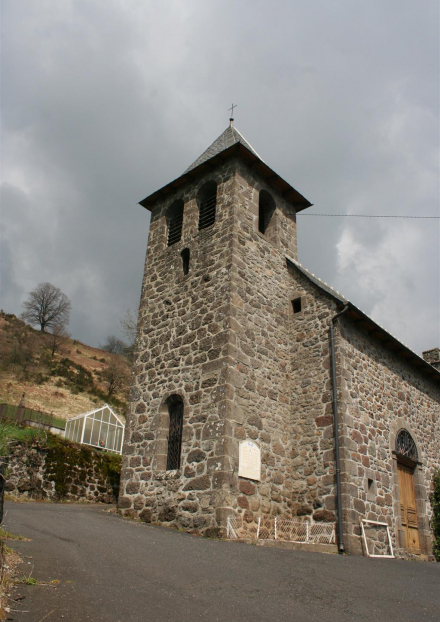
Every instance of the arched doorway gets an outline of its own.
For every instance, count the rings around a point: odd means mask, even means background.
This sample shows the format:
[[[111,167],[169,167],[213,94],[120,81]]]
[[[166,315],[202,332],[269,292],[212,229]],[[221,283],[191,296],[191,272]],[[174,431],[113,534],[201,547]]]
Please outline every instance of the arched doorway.
[[[398,473],[399,495],[402,528],[405,535],[405,546],[408,551],[420,552],[420,548],[416,502],[414,480],[414,473],[418,460],[417,448],[414,440],[407,430],[401,428],[396,437],[396,452]]]

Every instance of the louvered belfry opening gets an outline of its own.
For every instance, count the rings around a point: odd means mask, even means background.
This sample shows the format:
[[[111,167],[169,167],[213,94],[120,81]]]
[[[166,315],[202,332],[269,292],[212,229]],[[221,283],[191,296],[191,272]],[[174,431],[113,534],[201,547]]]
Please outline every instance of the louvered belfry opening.
[[[273,198],[270,193],[265,190],[261,190],[259,196],[259,225],[258,223],[259,230],[262,234],[266,234],[267,232],[276,208],[275,202]]]
[[[171,204],[167,211],[168,238],[167,242],[168,246],[170,246],[181,240],[182,232],[184,205],[183,200],[179,199]]]
[[[210,181],[203,185],[200,189],[197,196],[197,200],[199,211],[199,222],[198,229],[201,230],[211,226],[215,223],[216,215],[217,189],[217,185],[215,181]]]
[[[180,468],[181,452],[183,425],[183,414],[184,406],[182,398],[176,394],[168,398],[167,403],[170,419],[168,441],[167,464],[167,470],[175,470]]]

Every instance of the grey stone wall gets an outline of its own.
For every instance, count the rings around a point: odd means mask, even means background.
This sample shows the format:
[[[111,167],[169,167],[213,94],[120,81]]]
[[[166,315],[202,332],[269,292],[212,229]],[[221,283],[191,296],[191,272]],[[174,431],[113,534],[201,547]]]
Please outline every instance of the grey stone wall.
[[[219,534],[229,513],[239,514],[251,524],[261,513],[286,517],[308,516],[314,521],[336,522],[332,392],[328,328],[337,308],[335,300],[286,263],[286,255],[296,260],[296,222],[292,207],[241,161],[231,160],[155,206],[152,217],[141,300],[138,346],[124,454],[119,505],[123,514],[207,534]],[[391,525],[396,548],[402,547],[396,462],[392,449],[397,430],[406,426],[419,445],[421,459],[416,471],[416,492],[423,550],[429,552],[429,486],[434,468],[439,467],[438,389],[382,343],[345,319],[341,319],[342,333],[336,327],[336,365],[341,431],[342,479],[344,532],[348,551],[360,553],[359,518],[384,519]],[[169,417],[165,401],[170,395],[179,394],[185,403],[181,468],[177,471],[166,471],[167,440]],[[216,225],[198,232],[197,189],[212,178],[218,182]],[[262,450],[261,482],[237,477],[239,442],[251,438]],[[167,248],[166,208],[178,197],[185,203],[182,242]],[[258,232],[258,192],[266,188],[276,200],[277,210],[265,235]],[[189,247],[191,256],[189,275],[183,276],[180,252]],[[292,299],[301,298],[301,312],[294,313]],[[364,485],[373,476],[376,485],[367,492]]]
[[[326,295],[322,293],[294,268],[289,268],[290,283],[289,302],[297,298],[301,298],[301,311],[294,314],[291,303],[289,310],[290,357],[292,366],[290,387],[291,393],[292,438],[293,451],[294,506],[298,515],[310,515],[317,521],[334,522],[336,518],[334,433],[329,335],[330,320],[336,313],[336,303]],[[340,376],[339,358],[337,356],[338,376]]]
[[[422,355],[424,359],[425,360],[437,369],[440,370],[440,348],[437,347],[423,352]]]
[[[404,554],[404,536],[401,526],[397,462],[395,451],[396,434],[403,428],[408,430],[417,444],[419,459],[414,475],[421,550],[426,554],[431,554],[430,508],[429,497],[434,471],[440,467],[440,389],[435,381],[431,380],[361,326],[342,316],[335,328],[336,363],[340,428],[341,470],[344,538],[347,551],[361,554],[360,519],[388,522],[397,554]],[[336,303],[292,267],[292,297],[301,297],[303,311],[291,317],[292,368],[292,417],[295,422],[292,438],[295,457],[292,465],[296,482],[296,500],[302,512],[310,514],[317,520],[336,520],[332,392],[330,371],[329,328],[331,317],[337,312]],[[373,480],[373,486],[369,488],[368,479]]]
[[[231,511],[243,512],[250,521],[257,510],[273,513],[290,512],[289,482],[283,474],[290,466],[289,366],[287,276],[284,257],[287,251],[296,257],[296,223],[290,206],[238,161],[232,161],[156,206],[153,212],[146,260],[140,312],[139,343],[122,471],[119,507],[124,514],[158,522],[175,522],[184,528],[205,531],[224,525],[226,516]],[[184,426],[181,469],[176,472],[165,471],[169,418],[164,401],[172,394],[179,394],[184,402]],[[260,444],[263,455],[263,480],[260,484],[238,479],[238,444],[242,438],[252,438]],[[196,196],[199,188],[211,178],[218,182],[217,220],[213,227],[199,232]],[[166,247],[166,209],[175,198],[183,198],[185,206],[182,242]],[[277,210],[266,236],[258,233],[258,192],[264,188],[270,190],[277,202]],[[189,275],[182,276],[180,251],[190,247],[191,261]]]
[[[343,319],[342,324],[341,364],[344,370],[341,380],[341,409],[343,413],[343,477],[347,483],[343,500],[348,542],[352,550],[359,550],[359,519],[363,518],[388,522],[391,529],[395,548],[403,552],[405,542],[401,524],[395,439],[399,430],[405,428],[416,442],[419,462],[414,474],[420,544],[422,551],[427,554],[431,553],[431,531],[429,525],[431,510],[429,499],[434,472],[440,468],[440,388],[401,357],[393,353],[365,330]],[[374,479],[373,491],[368,491],[368,479]]]
[[[81,467],[75,462],[69,466],[69,474],[63,481],[65,488],[65,494],[61,495],[56,488],[56,484],[50,473],[51,469],[47,466],[47,447],[34,445],[16,445],[6,460],[6,474],[5,491],[14,497],[39,500],[57,501],[61,500],[72,501],[79,501],[107,503],[115,503],[115,497],[110,482],[95,465],[92,459],[86,467]]]
[[[226,503],[220,482],[231,469],[230,459],[225,447],[227,418],[225,413],[232,398],[228,376],[230,364],[230,322],[233,207],[236,189],[235,162],[231,161],[216,171],[189,185],[169,200],[156,205],[152,215],[141,299],[137,357],[131,394],[131,411],[127,427],[119,506],[125,515],[138,516],[147,521],[174,522],[187,529],[206,530],[216,525],[215,511]],[[166,471],[167,440],[169,420],[165,399],[174,394],[180,395],[184,402],[184,419],[181,468],[177,471]],[[214,226],[198,232],[197,192],[204,183],[213,179],[218,183],[216,221]],[[183,198],[185,206],[182,241],[167,248],[166,209],[175,198]],[[189,248],[191,253],[189,273],[184,277],[180,253],[183,248]]]
[[[292,504],[293,481],[292,476],[292,435],[290,377],[291,370],[288,315],[289,311],[289,282],[285,259],[286,250],[296,256],[296,221],[290,214],[293,209],[271,190],[278,206],[266,236],[258,232],[258,199],[260,189],[268,189],[248,168],[241,166],[237,178],[238,186],[232,268],[231,330],[234,347],[232,353],[234,368],[232,380],[234,395],[231,416],[232,441],[230,450],[233,458],[232,507],[235,512],[241,513],[246,521],[255,522],[259,514],[291,516],[295,509]],[[257,482],[237,477],[239,441],[251,438],[261,449],[261,481]]]

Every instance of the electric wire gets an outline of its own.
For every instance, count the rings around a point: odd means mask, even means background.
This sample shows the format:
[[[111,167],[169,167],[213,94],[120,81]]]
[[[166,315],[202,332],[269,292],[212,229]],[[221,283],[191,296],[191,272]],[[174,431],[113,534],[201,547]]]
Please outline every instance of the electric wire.
[[[369,218],[389,218],[412,219],[440,219],[440,216],[417,216],[395,215],[376,215],[354,214],[305,214],[297,213],[297,216],[301,216],[332,217],[346,217]]]

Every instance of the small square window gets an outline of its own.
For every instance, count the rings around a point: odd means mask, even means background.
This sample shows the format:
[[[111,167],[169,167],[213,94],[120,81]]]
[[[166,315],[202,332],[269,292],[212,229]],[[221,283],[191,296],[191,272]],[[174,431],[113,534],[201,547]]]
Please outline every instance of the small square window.
[[[368,487],[368,491],[369,493],[373,493],[374,491],[374,480],[369,478],[368,479],[367,485]]]
[[[302,300],[300,297],[293,300],[292,299],[292,303],[293,313],[296,314],[302,311]]]

